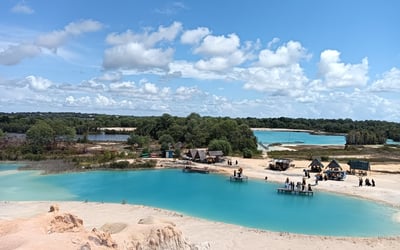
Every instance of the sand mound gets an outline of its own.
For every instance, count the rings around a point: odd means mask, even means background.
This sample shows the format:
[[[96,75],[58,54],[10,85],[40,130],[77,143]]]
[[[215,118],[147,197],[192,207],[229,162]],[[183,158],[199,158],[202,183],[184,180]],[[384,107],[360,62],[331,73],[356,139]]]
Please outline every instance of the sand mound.
[[[107,232],[111,234],[115,234],[120,232],[126,228],[127,226],[127,224],[125,223],[106,223],[99,229],[105,232]]]
[[[139,220],[139,223],[124,223],[116,222],[106,223],[99,229],[87,230],[84,226],[83,220],[72,214],[59,212],[59,206],[52,205],[48,213],[39,215],[26,219],[16,219],[8,221],[4,221],[0,220],[0,249],[14,249],[18,248],[23,249],[78,249],[82,250],[99,249],[125,249],[156,250],[167,249],[171,250],[186,249],[209,249],[209,245],[199,246],[193,245],[188,242],[173,222],[163,219],[150,216]]]

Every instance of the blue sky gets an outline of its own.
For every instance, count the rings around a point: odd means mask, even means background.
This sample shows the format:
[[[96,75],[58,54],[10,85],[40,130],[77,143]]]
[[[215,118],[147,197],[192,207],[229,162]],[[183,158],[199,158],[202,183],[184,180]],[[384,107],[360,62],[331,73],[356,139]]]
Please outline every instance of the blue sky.
[[[342,0],[328,1],[314,0],[184,1],[130,1],[24,0],[3,0],[0,4],[0,112],[68,112],[97,113],[143,116],[169,114],[183,117],[195,112],[203,116],[323,118],[350,118],[354,120],[383,120],[400,122],[400,32],[398,26],[400,22],[400,1],[392,0]]]

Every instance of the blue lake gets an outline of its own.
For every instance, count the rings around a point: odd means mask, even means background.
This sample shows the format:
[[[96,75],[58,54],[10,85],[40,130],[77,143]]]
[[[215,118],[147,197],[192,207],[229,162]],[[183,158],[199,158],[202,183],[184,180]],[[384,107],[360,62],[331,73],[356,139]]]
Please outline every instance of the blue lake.
[[[42,175],[37,171],[20,171],[16,170],[17,165],[10,165],[0,164],[0,200],[61,200],[107,202],[140,204],[167,209],[174,210],[188,215],[255,228],[278,231],[320,235],[351,236],[379,236],[400,235],[400,223],[394,219],[400,216],[399,209],[366,200],[353,198],[318,191],[313,197],[306,197],[277,194],[276,189],[278,184],[251,180],[246,183],[230,183],[227,176],[212,174],[188,174],[176,169],[164,170],[124,171],[99,171],[50,175]]]
[[[346,141],[345,136],[341,135],[319,135],[311,134],[307,132],[287,131],[266,131],[254,130],[254,134],[257,138],[258,142],[265,144],[279,143],[284,144],[294,144],[317,145],[345,145]]]

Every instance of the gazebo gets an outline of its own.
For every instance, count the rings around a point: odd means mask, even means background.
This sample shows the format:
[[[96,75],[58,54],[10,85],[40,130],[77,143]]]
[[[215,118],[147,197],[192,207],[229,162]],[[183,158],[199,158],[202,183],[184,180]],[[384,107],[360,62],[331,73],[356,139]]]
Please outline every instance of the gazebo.
[[[324,166],[319,159],[315,158],[316,159],[313,159],[311,163],[310,163],[308,167],[311,167],[311,172],[319,172],[317,173],[321,172],[324,167]]]
[[[346,176],[346,172],[344,171],[343,170],[339,163],[334,159],[327,165],[327,169],[325,172],[326,175],[329,180],[344,180]]]

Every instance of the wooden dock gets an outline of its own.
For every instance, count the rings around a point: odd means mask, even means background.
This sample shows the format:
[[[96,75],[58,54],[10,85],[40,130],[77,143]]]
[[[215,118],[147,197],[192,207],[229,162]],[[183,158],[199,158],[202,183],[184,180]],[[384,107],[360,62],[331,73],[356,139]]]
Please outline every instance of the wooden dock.
[[[232,176],[234,175],[230,176],[230,181],[235,182],[239,182],[248,181],[248,177],[243,175],[241,177],[237,176]]]
[[[207,174],[211,171],[207,168],[203,168],[193,167],[189,167],[187,166],[182,169],[183,172],[188,173],[198,173]]]
[[[278,193],[291,194],[298,195],[313,196],[313,191],[309,191],[305,190],[304,191],[300,190],[295,190],[297,189],[294,190],[286,188],[278,188],[277,191]]]

